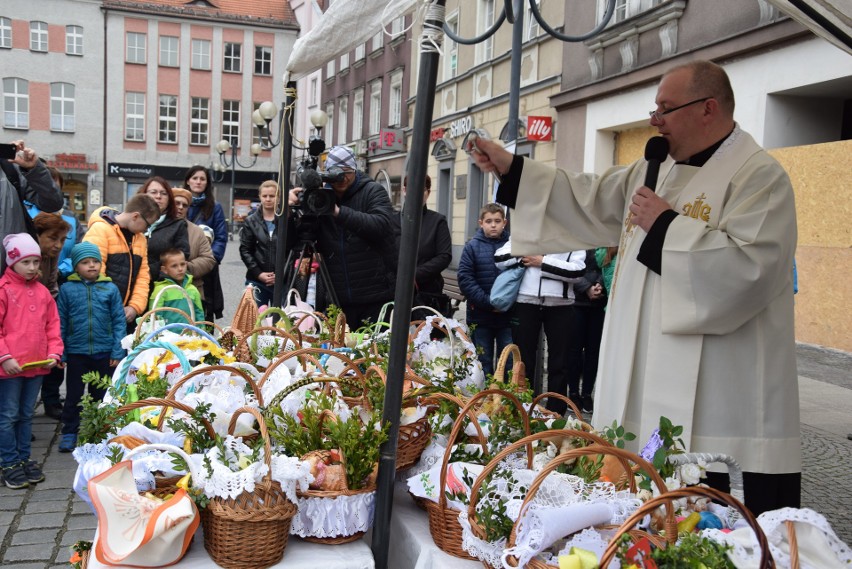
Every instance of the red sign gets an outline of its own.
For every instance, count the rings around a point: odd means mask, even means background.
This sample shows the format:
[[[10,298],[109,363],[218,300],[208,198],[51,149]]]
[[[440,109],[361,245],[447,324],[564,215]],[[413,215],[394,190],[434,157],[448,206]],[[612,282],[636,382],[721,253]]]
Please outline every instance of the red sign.
[[[529,116],[527,120],[527,139],[531,141],[552,141],[552,118],[547,116]]]
[[[98,163],[88,163],[86,154],[56,154],[54,160],[46,160],[47,165],[59,169],[98,170]]]
[[[445,128],[440,127],[430,130],[430,142],[434,142],[438,140],[443,138],[446,130]]]

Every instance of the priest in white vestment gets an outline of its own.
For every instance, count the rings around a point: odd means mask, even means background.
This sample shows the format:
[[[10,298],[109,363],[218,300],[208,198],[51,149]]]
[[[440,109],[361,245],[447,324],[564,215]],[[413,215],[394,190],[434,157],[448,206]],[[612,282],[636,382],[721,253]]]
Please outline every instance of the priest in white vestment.
[[[715,64],[700,60],[668,71],[661,80],[650,122],[669,143],[669,157],[661,164],[656,193],[644,185],[647,161],[610,169],[600,176],[565,171],[510,154],[495,142],[479,140],[472,155],[482,170],[503,176],[497,200],[513,209],[512,256],[619,245],[620,251],[602,340],[593,421],[598,428],[618,421],[645,442],[663,415],[684,427],[683,439],[689,452],[718,452],[734,456],[745,472],[745,501],[755,514],[784,506],[799,507],[801,467],[799,404],[795,348],[792,270],[797,234],[793,188],[784,169],[733,122],[734,97],[726,72]]]

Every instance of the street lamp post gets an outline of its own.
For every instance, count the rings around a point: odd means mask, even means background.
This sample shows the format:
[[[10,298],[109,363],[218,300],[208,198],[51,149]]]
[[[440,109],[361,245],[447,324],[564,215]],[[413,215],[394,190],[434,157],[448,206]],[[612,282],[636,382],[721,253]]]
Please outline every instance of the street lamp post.
[[[219,156],[219,165],[221,169],[217,168],[218,171],[223,172],[230,168],[231,174],[229,193],[229,220],[228,224],[229,230],[229,235],[233,237],[233,205],[235,186],[235,174],[236,166],[246,169],[251,168],[256,162],[258,157],[263,149],[261,145],[257,143],[252,144],[250,148],[251,160],[250,164],[244,164],[240,162],[237,154],[237,147],[233,145],[226,139],[222,139],[216,144],[215,148]],[[226,156],[230,149],[230,157]]]

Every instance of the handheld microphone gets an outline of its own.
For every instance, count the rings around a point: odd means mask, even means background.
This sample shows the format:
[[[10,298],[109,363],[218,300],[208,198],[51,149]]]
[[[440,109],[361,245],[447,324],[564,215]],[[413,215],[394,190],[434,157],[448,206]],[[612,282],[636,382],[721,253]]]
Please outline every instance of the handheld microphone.
[[[650,138],[646,144],[644,156],[648,164],[644,185],[654,191],[655,191],[658,179],[659,170],[661,162],[665,161],[668,155],[669,149],[669,144],[667,139],[661,136],[658,136]]]

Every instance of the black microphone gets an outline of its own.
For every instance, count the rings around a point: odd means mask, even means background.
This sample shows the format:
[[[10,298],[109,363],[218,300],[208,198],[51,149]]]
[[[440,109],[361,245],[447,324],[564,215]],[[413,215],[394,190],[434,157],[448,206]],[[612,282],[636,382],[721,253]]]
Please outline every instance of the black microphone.
[[[667,139],[661,136],[658,136],[650,138],[646,144],[644,156],[648,164],[644,185],[654,191],[655,191],[658,179],[659,170],[661,162],[665,161],[668,155],[669,149],[669,144]]]
[[[305,190],[319,189],[322,185],[322,179],[320,175],[315,169],[306,168],[300,172],[301,182]]]

